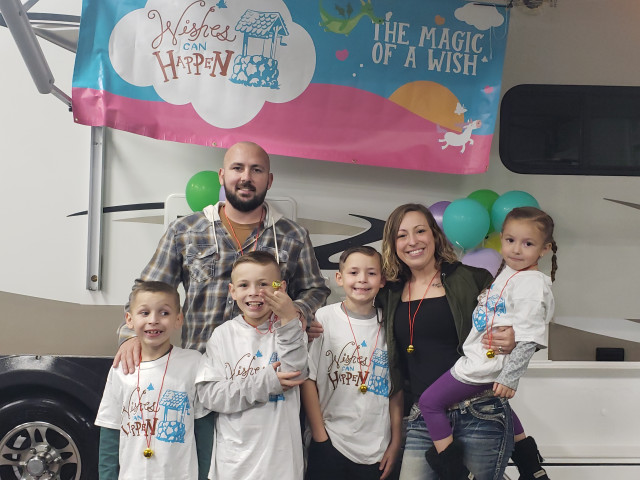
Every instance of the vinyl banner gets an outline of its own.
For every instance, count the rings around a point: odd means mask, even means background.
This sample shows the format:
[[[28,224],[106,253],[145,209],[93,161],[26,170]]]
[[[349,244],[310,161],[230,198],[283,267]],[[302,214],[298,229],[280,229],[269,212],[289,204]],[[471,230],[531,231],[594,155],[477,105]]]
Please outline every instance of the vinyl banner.
[[[159,139],[227,148],[239,140],[256,141],[270,153],[332,161],[451,173],[478,173],[486,171],[496,118],[508,26],[506,8],[457,0],[84,0],[72,92],[74,117],[79,124],[106,126]]]

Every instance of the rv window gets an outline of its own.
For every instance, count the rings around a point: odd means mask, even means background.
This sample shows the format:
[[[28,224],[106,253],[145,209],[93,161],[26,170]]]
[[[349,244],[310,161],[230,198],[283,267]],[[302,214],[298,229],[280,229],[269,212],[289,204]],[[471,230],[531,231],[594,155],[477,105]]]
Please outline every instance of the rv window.
[[[628,87],[551,85],[519,85],[509,90],[502,99],[500,116],[499,151],[502,162],[508,169],[517,173],[540,174],[611,175],[640,176],[640,87]]]

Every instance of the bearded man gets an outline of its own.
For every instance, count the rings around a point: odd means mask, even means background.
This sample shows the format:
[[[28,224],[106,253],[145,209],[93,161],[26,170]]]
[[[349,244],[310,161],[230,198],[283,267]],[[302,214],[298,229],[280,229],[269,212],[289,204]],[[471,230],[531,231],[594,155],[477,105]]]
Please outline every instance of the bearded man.
[[[229,292],[232,265],[238,257],[249,251],[262,250],[270,252],[278,260],[287,288],[287,293],[293,300],[304,325],[310,325],[316,310],[324,304],[330,292],[321,273],[308,233],[304,228],[283,216],[264,200],[273,182],[269,156],[259,145],[249,142],[240,142],[229,148],[225,155],[223,166],[219,171],[219,179],[225,190],[226,200],[207,206],[204,210],[176,220],[170,225],[160,241],[155,253],[134,284],[144,281],[161,281],[176,286],[182,283],[186,294],[183,306],[184,324],[182,335],[182,346],[203,352],[214,328],[240,313]],[[121,344],[114,361],[114,367],[122,361],[124,373],[133,373],[139,361],[140,346],[132,331],[122,324],[118,332]]]

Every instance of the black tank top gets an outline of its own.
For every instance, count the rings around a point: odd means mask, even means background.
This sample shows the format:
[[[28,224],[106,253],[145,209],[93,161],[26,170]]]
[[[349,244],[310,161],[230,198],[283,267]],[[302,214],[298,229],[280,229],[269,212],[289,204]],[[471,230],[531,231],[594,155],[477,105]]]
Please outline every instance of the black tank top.
[[[409,354],[406,350],[410,342],[410,335],[408,309],[408,303],[400,301],[395,313],[394,330],[401,363],[410,391],[404,393],[409,395],[412,402],[417,402],[423,391],[445,372],[451,368],[459,357],[457,350],[458,338],[452,313],[445,296],[424,299],[415,318],[413,338],[414,352]],[[415,300],[411,302],[411,316],[418,307],[420,300]]]

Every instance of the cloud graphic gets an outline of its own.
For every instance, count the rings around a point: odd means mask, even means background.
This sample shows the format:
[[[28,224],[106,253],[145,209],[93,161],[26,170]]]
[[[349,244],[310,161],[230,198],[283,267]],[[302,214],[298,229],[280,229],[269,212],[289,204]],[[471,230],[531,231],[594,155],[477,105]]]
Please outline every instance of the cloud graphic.
[[[463,7],[456,9],[454,13],[455,14],[455,18],[472,26],[473,26],[482,31],[497,27],[504,23],[504,18],[494,6],[470,4],[468,4]]]
[[[192,104],[196,112],[208,123],[220,128],[233,128],[246,124],[258,114],[265,102],[284,103],[293,100],[307,88],[315,71],[316,58],[315,47],[309,33],[292,20],[290,12],[282,0],[248,0],[227,2],[228,8],[217,8],[218,0],[196,0],[192,2],[168,2],[164,0],[149,0],[144,8],[135,10],[124,16],[113,29],[109,43],[109,56],[115,70],[126,82],[139,87],[153,86],[158,95],[166,102],[177,105]],[[244,54],[251,59],[273,58],[277,60],[277,88],[239,84],[231,81],[232,73],[238,69],[233,63]],[[252,24],[244,31],[236,30],[240,19],[250,10],[254,11]],[[267,19],[282,18],[272,30]],[[274,30],[279,39],[274,45],[272,41]]]

